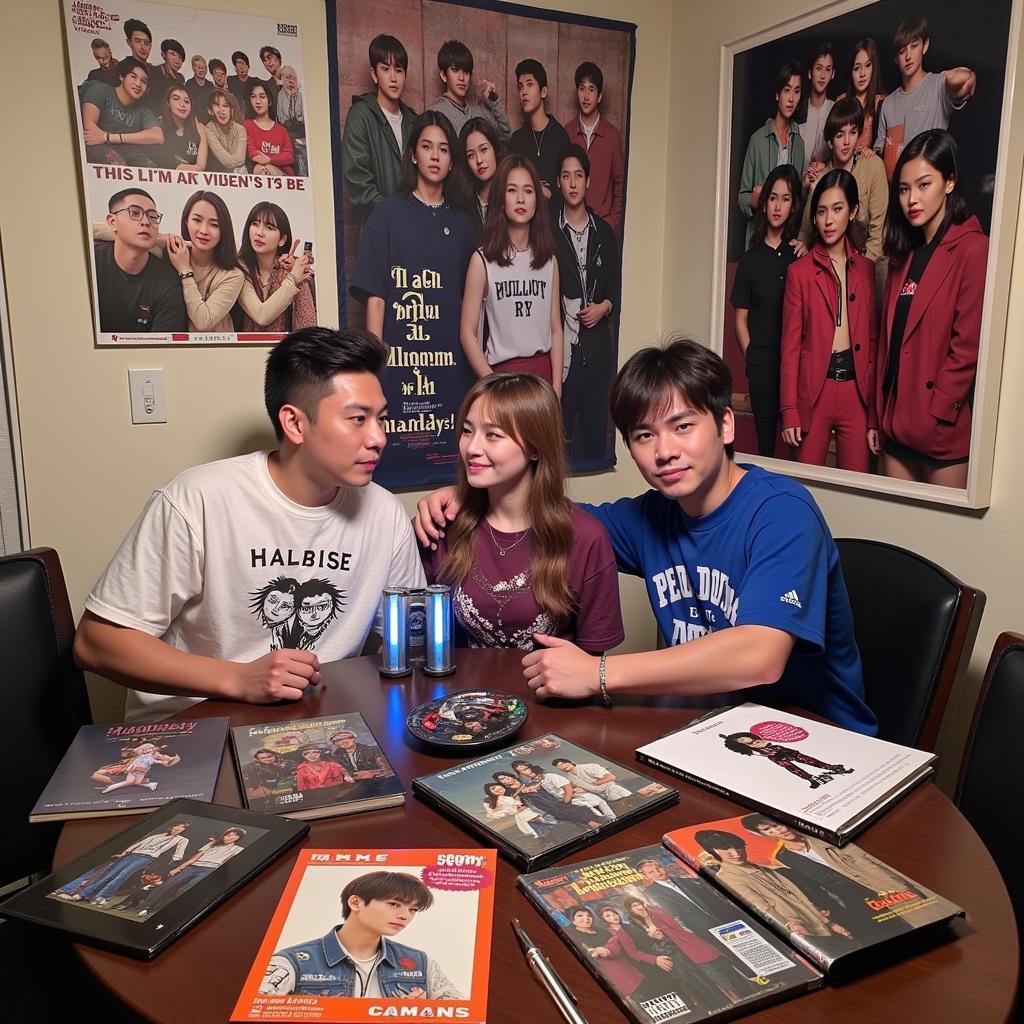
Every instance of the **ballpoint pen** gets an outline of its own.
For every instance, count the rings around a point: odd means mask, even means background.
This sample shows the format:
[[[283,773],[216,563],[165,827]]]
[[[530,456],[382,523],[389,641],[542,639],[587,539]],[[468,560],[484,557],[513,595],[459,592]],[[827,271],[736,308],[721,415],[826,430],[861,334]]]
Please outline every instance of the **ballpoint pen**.
[[[581,1014],[576,1005],[576,999],[546,958],[521,927],[517,919],[513,918],[511,922],[530,968],[547,991],[566,1020],[571,1024],[587,1024],[586,1018]]]

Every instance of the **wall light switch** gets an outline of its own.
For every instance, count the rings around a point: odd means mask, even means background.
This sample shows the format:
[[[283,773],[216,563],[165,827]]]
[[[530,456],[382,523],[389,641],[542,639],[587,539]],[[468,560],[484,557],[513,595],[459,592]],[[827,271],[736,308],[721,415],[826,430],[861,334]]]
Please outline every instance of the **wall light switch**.
[[[128,371],[132,422],[136,424],[167,422],[165,390],[163,369],[139,369]]]

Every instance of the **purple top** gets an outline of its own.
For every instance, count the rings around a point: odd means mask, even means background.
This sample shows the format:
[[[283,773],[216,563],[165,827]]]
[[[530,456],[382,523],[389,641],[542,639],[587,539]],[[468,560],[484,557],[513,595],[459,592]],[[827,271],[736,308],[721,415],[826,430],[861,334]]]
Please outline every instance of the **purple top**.
[[[452,590],[455,615],[471,646],[533,649],[532,633],[555,635],[574,642],[589,652],[602,652],[619,644],[625,638],[619,602],[617,568],[606,529],[590,514],[573,505],[573,544],[567,566],[568,585],[577,598],[577,609],[567,620],[557,623],[536,604],[529,581],[532,532],[510,534],[495,530],[485,523],[477,530],[475,560],[470,574]],[[443,539],[435,551],[420,551],[428,581],[432,584],[448,550]]]

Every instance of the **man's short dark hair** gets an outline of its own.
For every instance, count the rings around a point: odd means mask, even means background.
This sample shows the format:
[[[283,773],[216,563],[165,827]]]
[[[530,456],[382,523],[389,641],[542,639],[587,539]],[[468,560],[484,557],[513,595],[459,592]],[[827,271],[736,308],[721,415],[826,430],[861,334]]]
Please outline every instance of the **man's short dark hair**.
[[[149,193],[142,189],[137,187],[132,187],[121,190],[113,194],[108,201],[108,212],[113,212],[116,206],[124,199],[128,196],[133,195],[142,196],[149,199],[155,204],[155,200]]]
[[[408,70],[408,54],[403,44],[394,36],[382,33],[374,37],[369,44],[368,53],[370,67],[375,70],[378,64],[388,64],[393,61],[398,67],[404,70]]]
[[[824,129],[824,138],[827,143],[831,144],[837,134],[848,125],[854,127],[858,134],[863,130],[865,118],[865,109],[854,96],[847,96],[834,103],[827,116]]]
[[[804,76],[804,69],[799,61],[790,61],[782,66],[779,70],[776,76],[775,86],[773,95],[777,97],[788,84],[791,78],[795,76],[802,81]]]
[[[591,170],[591,166],[588,154],[579,144],[571,143],[563,149],[559,160],[558,171],[560,175],[565,161],[570,158],[576,158],[580,163],[587,179],[590,178]]]
[[[776,825],[776,821],[761,813],[752,813],[742,817],[740,822],[743,827],[752,833],[761,834],[759,828],[761,825]]]
[[[254,751],[252,755],[255,760],[262,754],[269,754],[275,758],[277,757],[277,753],[265,747],[258,749]]]
[[[271,54],[277,57],[280,62],[282,58],[281,52],[276,48],[270,45],[265,45],[260,48],[259,54],[261,62],[267,53]]]
[[[104,39],[97,37],[92,40],[91,44],[91,48],[94,52],[101,49],[110,49],[110,44]]]
[[[594,63],[590,61],[585,61],[578,66],[575,72],[575,85],[577,89],[586,81],[591,82],[596,88],[599,94],[603,93],[603,74],[600,68]]]
[[[552,766],[556,766],[561,763],[570,765],[574,767],[576,766],[576,763],[565,757],[560,757],[552,760]]]
[[[675,394],[681,395],[694,411],[711,413],[720,432],[732,398],[732,375],[725,361],[700,343],[684,337],[676,337],[663,346],[641,349],[628,359],[619,372],[612,386],[610,400],[612,418],[623,439],[628,443],[630,431],[645,420],[652,412],[670,405]],[[729,458],[733,453],[733,446],[729,443],[725,448]]]
[[[735,834],[719,830],[699,830],[694,836],[695,842],[711,855],[717,857],[716,850],[729,849],[735,849],[746,851],[747,846],[744,840]]]
[[[208,68],[211,74],[216,70],[220,70],[226,72],[227,68],[224,62],[218,58],[213,58],[208,63]]]
[[[124,22],[123,29],[126,41],[130,41],[132,35],[136,32],[142,32],[152,43],[152,34],[149,28],[145,23],[138,19],[130,18]]]
[[[167,38],[160,43],[161,54],[171,51],[179,54],[183,61],[186,56],[186,52],[182,43],[172,38]]]
[[[923,15],[918,15],[904,20],[898,25],[894,35],[894,44],[897,51],[915,40],[919,39],[924,43],[930,39],[927,18]]]
[[[516,65],[515,72],[516,80],[525,75],[532,75],[542,89],[548,86],[548,79],[547,74],[543,66],[538,60],[532,58],[528,58],[521,61]]]
[[[474,69],[474,61],[472,53],[466,45],[458,40],[446,40],[438,51],[437,60],[439,71],[444,72],[453,67],[468,74],[472,74]]]
[[[323,327],[311,327],[292,332],[272,349],[266,363],[265,380],[265,404],[279,442],[284,438],[279,418],[280,409],[286,404],[296,405],[314,423],[321,400],[333,391],[332,378],[339,373],[370,373],[380,377],[387,362],[388,346],[374,334],[360,330],[335,330]]]
[[[394,899],[406,904],[415,905],[418,911],[427,910],[434,902],[433,892],[419,879],[407,873],[381,870],[358,876],[349,882],[341,891],[342,918],[346,920],[350,912],[349,899],[353,896],[357,896],[365,902]]]
[[[231,61],[233,65],[239,60],[243,60],[247,66],[251,66],[250,61],[246,53],[236,49],[231,56]]]
[[[149,67],[145,62],[133,56],[128,56],[118,62],[115,69],[115,74],[119,82],[129,74],[133,69],[140,69],[145,72],[148,85],[149,77]]]

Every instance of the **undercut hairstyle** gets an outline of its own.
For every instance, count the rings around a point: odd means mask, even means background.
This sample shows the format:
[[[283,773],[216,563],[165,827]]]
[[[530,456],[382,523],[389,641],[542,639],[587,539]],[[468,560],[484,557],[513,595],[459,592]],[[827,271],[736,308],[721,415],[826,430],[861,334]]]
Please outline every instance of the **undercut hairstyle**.
[[[872,37],[866,37],[855,42],[850,60],[846,97],[855,98],[856,94],[853,81],[853,69],[859,53],[864,50],[872,64],[871,75],[862,106],[866,116],[870,115],[873,119],[870,145],[874,144],[877,127],[877,111],[883,91],[881,68],[881,56],[877,42]]]
[[[918,39],[923,43],[927,43],[930,37],[927,18],[923,15],[918,15],[900,22],[894,34],[894,45],[897,51]]]
[[[454,188],[453,184],[455,179],[454,170],[457,157],[458,143],[452,123],[445,114],[436,110],[426,110],[413,120],[407,145],[405,151],[400,182],[400,190],[410,196],[417,186],[418,170],[414,161],[420,137],[426,128],[436,126],[443,131],[447,142],[452,163],[450,171],[443,183],[443,192],[445,199],[450,201],[454,196],[454,190],[449,196],[449,190]]]
[[[237,254],[233,227],[229,210],[223,199],[213,191],[199,190],[189,197],[183,208],[181,219],[181,237],[187,241],[191,241],[188,225],[188,218],[193,207],[200,201],[205,201],[214,207],[220,231],[220,238],[213,252],[213,260],[217,267],[227,270],[237,267]]]
[[[453,67],[458,70],[472,74],[474,69],[474,61],[472,53],[466,45],[458,40],[448,40],[443,43],[438,52],[437,59],[438,68],[442,73]]]
[[[802,224],[803,202],[803,188],[799,174],[793,165],[786,163],[775,167],[769,173],[762,186],[762,199],[754,211],[751,232],[751,247],[764,243],[768,231],[767,200],[775,185],[780,181],[784,182],[792,198],[791,212],[782,226],[781,244],[787,244],[799,235]]]
[[[279,257],[288,252],[291,241],[291,230],[289,218],[283,209],[276,204],[268,201],[261,201],[254,206],[246,219],[241,236],[242,240],[238,253],[238,264],[261,299],[265,299],[259,277],[258,259],[252,246],[249,228],[258,222],[275,229],[281,233],[275,256]]]
[[[761,813],[752,813],[742,817],[740,822],[743,827],[749,831],[756,834],[762,834],[760,831],[761,826],[779,824],[776,821]]]
[[[183,62],[186,56],[185,50],[183,44],[177,40],[171,38],[161,41],[161,55],[170,51],[179,54]]]
[[[152,42],[152,34],[149,28],[145,23],[138,19],[130,18],[125,21],[123,28],[126,41],[130,41],[131,37],[135,32],[139,32],[143,34]]]
[[[408,54],[403,44],[394,36],[382,33],[377,35],[371,40],[368,50],[369,64],[372,69],[376,68],[378,64],[389,64],[393,62],[396,66],[404,70],[408,70]]]
[[[532,252],[531,269],[538,270],[545,266],[554,256],[555,246],[548,205],[537,171],[532,160],[520,154],[509,154],[499,163],[492,182],[487,214],[483,227],[482,250],[485,259],[503,267],[511,266],[513,253],[505,204],[505,195],[510,172],[518,168],[524,169],[530,177],[536,198],[535,214],[529,225],[529,244]]]
[[[140,69],[145,73],[148,92],[149,74],[149,69],[146,63],[133,56],[128,56],[119,61],[116,67],[115,73],[118,80],[121,81],[134,69]]]
[[[216,101],[224,100],[231,110],[231,120],[240,125],[244,125],[244,118],[239,104],[236,98],[229,90],[218,87],[214,87],[210,93],[207,103],[207,112],[214,121],[213,107]],[[210,65],[211,69],[213,61]]]
[[[799,61],[792,61],[783,65],[776,74],[774,90],[773,95],[775,99],[775,109],[777,109],[777,99],[789,82],[791,78],[797,77],[803,89],[804,73],[804,69],[802,65]]]
[[[341,892],[342,919],[346,920],[350,912],[349,901],[354,895],[367,903],[376,900],[395,900],[408,905],[414,906],[417,911],[427,910],[434,903],[434,896],[428,887],[419,879],[414,876],[401,872],[387,871],[376,871],[359,876],[348,883]]]
[[[548,79],[546,71],[542,64],[537,60],[532,58],[528,58],[521,61],[516,65],[515,72],[516,80],[525,75],[532,75],[542,89],[548,86]]]
[[[211,74],[215,71],[219,70],[226,74],[227,68],[224,62],[218,58],[213,58],[208,63],[208,68]]]
[[[971,214],[960,188],[959,151],[955,139],[947,130],[932,129],[916,136],[905,146],[895,166],[889,188],[889,200],[883,240],[883,255],[894,261],[900,261],[913,249],[925,243],[922,229],[910,225],[902,210],[899,193],[901,173],[906,163],[921,157],[941,176],[944,182],[954,181],[952,191],[946,195],[945,214],[936,239],[945,233],[950,224],[962,224]]]
[[[568,586],[567,569],[573,541],[572,506],[565,492],[566,466],[564,435],[559,400],[550,384],[533,373],[497,373],[478,379],[463,399],[456,422],[459,435],[472,406],[479,400],[478,414],[508,435],[528,456],[531,479],[527,502],[527,513],[532,532],[530,571],[531,589],[539,607],[558,623],[566,621],[578,606],[579,596]],[[470,487],[464,459],[458,460],[457,497],[462,510],[447,532],[447,554],[438,571],[438,581],[460,585],[469,575],[475,562],[476,535],[483,528],[488,505],[488,489]]]
[[[387,362],[388,346],[378,336],[365,331],[350,329],[340,331],[322,327],[309,327],[291,333],[272,349],[267,359],[265,375],[265,405],[279,441],[284,438],[279,418],[280,409],[286,404],[294,405],[301,409],[311,422],[315,422],[320,402],[334,391],[333,377],[340,373],[370,373],[380,378]]]
[[[575,72],[575,85],[577,89],[586,81],[591,82],[596,88],[599,94],[603,93],[603,74],[600,68],[594,63],[589,61],[585,61],[578,66]]]
[[[839,188],[843,193],[850,210],[850,216],[846,232],[846,237],[855,250],[863,254],[866,247],[866,230],[860,220],[855,218],[854,209],[859,213],[859,191],[856,180],[850,172],[840,168],[835,168],[820,176],[813,191],[810,210],[812,220],[815,224],[815,231],[818,238],[816,216],[818,205],[826,191],[833,188]],[[824,246],[824,240],[820,240]]]
[[[99,50],[104,49],[110,50],[110,44],[105,40],[101,38],[94,38],[91,43],[91,48],[94,53]]]
[[[112,213],[117,205],[128,196],[141,196],[146,198],[155,203],[155,201],[149,193],[142,189],[137,187],[122,189],[113,194],[108,201],[108,212]]]
[[[753,756],[753,752],[748,745],[740,742],[740,738],[748,738],[752,740],[759,740],[762,738],[755,734],[748,732],[739,732],[728,735],[719,734],[719,738],[723,739],[725,744],[726,748],[733,752],[741,754],[745,756]]]
[[[575,158],[580,162],[586,178],[589,179],[591,172],[591,166],[588,154],[579,144],[571,143],[562,150],[559,162],[559,175],[561,174],[563,167],[565,161],[570,158]]]
[[[712,856],[717,858],[716,850],[735,849],[746,852],[747,845],[743,839],[735,834],[719,830],[708,829],[698,831],[694,836],[694,841]]]
[[[246,90],[246,102],[251,110],[252,93],[257,89],[262,89],[267,98],[268,104],[267,116],[272,120],[276,122],[276,91],[268,87],[267,83],[259,79],[254,79],[250,81]]]
[[[247,66],[250,66],[250,62],[246,53],[236,49],[231,56],[231,61],[233,65],[239,60],[244,61]]]
[[[663,346],[644,348],[630,357],[619,372],[612,386],[610,400],[612,418],[624,441],[629,442],[629,433],[646,420],[670,408],[676,395],[681,396],[693,411],[710,413],[721,434],[726,411],[731,407],[732,375],[723,359],[696,341],[683,337],[676,337]],[[733,455],[733,446],[727,443],[725,450],[730,459]]]
[[[836,101],[826,117],[824,132],[825,141],[831,146],[836,134],[849,125],[854,127],[858,134],[863,130],[866,113],[865,109],[853,95],[848,95]]]
[[[269,45],[265,45],[260,48],[259,54],[261,62],[267,53],[277,57],[280,62],[282,58],[281,52],[275,47]]]

